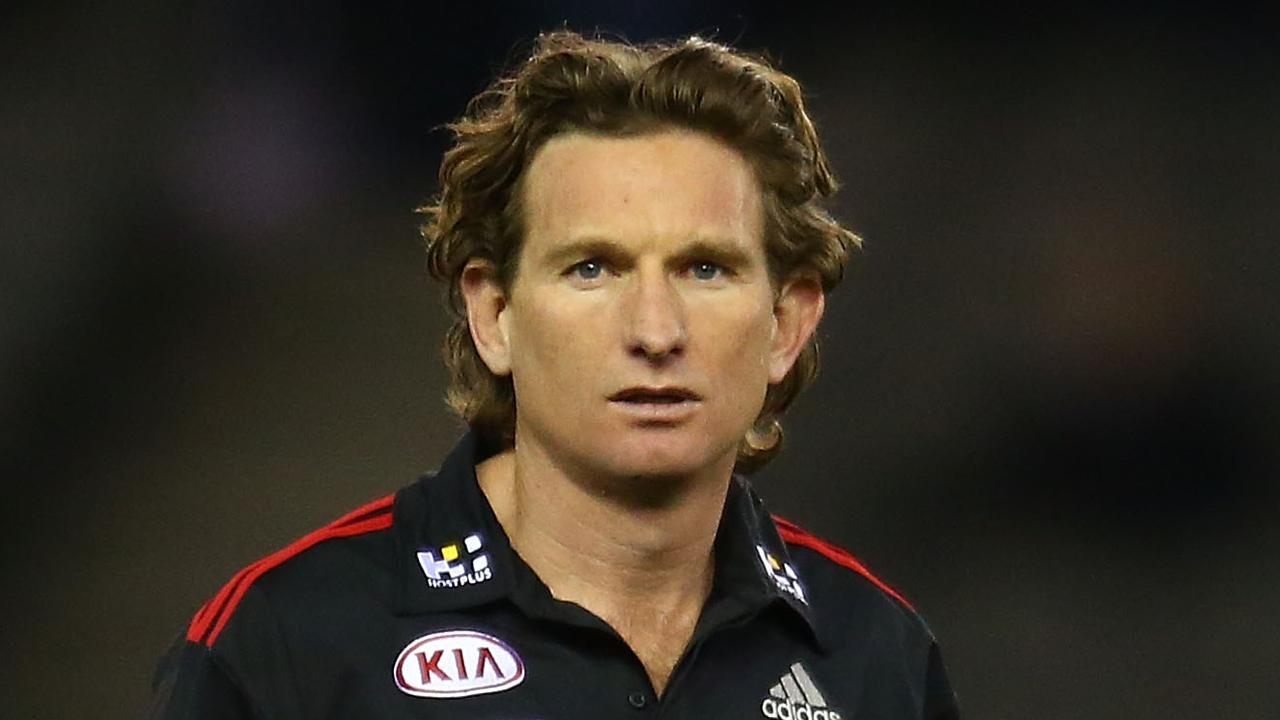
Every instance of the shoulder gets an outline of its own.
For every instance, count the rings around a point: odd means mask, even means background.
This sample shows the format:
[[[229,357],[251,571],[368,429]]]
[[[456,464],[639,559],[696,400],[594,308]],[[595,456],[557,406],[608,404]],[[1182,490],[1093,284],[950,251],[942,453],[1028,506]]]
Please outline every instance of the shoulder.
[[[395,496],[386,496],[355,509],[240,570],[198,611],[162,661],[153,682],[152,718],[213,718],[314,717],[302,709],[315,692],[301,692],[298,658],[327,657],[323,643],[348,642],[351,630],[385,614],[394,596],[392,563],[395,543],[392,533]]]
[[[933,634],[914,606],[905,595],[875,574],[852,553],[780,516],[771,515],[779,534],[808,588],[810,598],[818,614],[842,618],[841,626],[850,627],[864,623],[871,623],[881,628],[894,627],[906,638],[911,637],[926,643],[933,643]]]
[[[868,584],[909,611],[915,613],[914,607],[902,594],[872,573],[861,561],[848,551],[832,543],[817,536],[793,522],[777,515],[772,515],[780,537],[787,545],[790,552],[795,553],[801,549],[811,552],[823,560],[819,565],[829,572],[859,582]]]
[[[323,591],[326,587],[349,586],[351,580],[377,572],[381,557],[390,558],[391,552],[384,552],[390,542],[395,495],[387,495],[364,505],[309,533],[240,570],[194,615],[187,628],[186,639],[193,643],[213,648],[230,624],[244,624],[245,616],[261,615],[269,597],[305,596]]]
[[[955,695],[951,688],[935,636],[924,619],[902,593],[879,578],[861,561],[848,551],[774,514],[772,519],[802,580],[808,587],[808,597],[817,618],[818,632],[829,650],[842,657],[875,658],[875,663],[866,665],[883,689],[892,686],[895,672],[902,674],[918,705],[914,716],[937,719],[958,717]]]

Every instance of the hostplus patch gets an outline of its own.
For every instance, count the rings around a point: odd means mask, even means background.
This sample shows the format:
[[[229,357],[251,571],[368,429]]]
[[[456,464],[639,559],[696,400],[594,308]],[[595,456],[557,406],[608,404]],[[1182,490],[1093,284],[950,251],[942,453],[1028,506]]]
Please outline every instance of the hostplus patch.
[[[437,548],[428,548],[418,551],[417,559],[426,577],[428,586],[432,588],[453,588],[482,583],[492,578],[490,555],[483,551],[483,541],[479,533],[472,533],[459,542],[453,542]]]

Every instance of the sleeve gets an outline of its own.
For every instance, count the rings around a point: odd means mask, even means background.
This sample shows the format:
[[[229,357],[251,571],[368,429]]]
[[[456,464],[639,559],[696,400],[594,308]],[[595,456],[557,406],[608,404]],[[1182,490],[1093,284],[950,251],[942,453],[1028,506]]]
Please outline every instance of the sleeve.
[[[145,716],[149,720],[261,720],[256,712],[252,710],[249,700],[216,659],[212,649],[190,641],[181,635],[160,661],[152,683],[152,703]]]
[[[255,584],[205,622],[203,632],[198,621],[174,644],[159,664],[152,686],[152,705],[147,716],[151,720],[213,720],[281,720],[305,717],[299,707],[294,665],[280,625],[264,593]]]
[[[959,720],[960,716],[958,702],[954,692],[951,687],[938,645],[934,642],[930,646],[925,682],[925,690],[923,720]]]

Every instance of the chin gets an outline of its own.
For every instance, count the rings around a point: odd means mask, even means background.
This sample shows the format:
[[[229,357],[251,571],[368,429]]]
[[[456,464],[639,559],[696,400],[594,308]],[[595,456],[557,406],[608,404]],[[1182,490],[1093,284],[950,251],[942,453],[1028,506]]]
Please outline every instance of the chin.
[[[628,432],[601,455],[607,459],[609,473],[617,476],[638,478],[685,477],[699,473],[722,461],[725,453],[716,451],[715,444],[702,437],[691,436],[688,432],[676,431],[666,432]],[[736,453],[736,444],[732,444],[732,450]]]

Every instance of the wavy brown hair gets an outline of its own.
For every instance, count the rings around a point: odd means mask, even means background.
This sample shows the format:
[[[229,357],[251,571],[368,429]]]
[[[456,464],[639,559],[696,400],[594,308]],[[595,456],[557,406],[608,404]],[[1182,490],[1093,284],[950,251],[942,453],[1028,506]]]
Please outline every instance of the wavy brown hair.
[[[834,220],[822,204],[838,187],[811,121],[805,111],[800,84],[763,59],[696,37],[674,42],[642,45],[588,38],[566,30],[540,35],[530,57],[473,99],[461,119],[449,125],[455,140],[441,162],[439,197],[418,211],[427,217],[422,227],[431,275],[447,284],[452,324],[446,335],[443,357],[452,376],[446,400],[489,443],[505,449],[514,443],[516,404],[512,378],[493,375],[478,354],[470,333],[460,282],[463,269],[472,257],[487,260],[497,268],[502,286],[509,290],[518,268],[523,231],[521,179],[537,151],[553,136],[574,131],[617,136],[640,134],[671,127],[707,132],[739,151],[753,167],[763,192],[765,245],[769,272],[775,290],[797,273],[813,273],[827,293],[839,282],[858,237]],[[816,338],[811,339],[784,380],[769,387],[757,419],[740,444],[736,470],[747,473],[764,465],[779,451],[782,438],[780,415],[816,376],[819,364]]]

